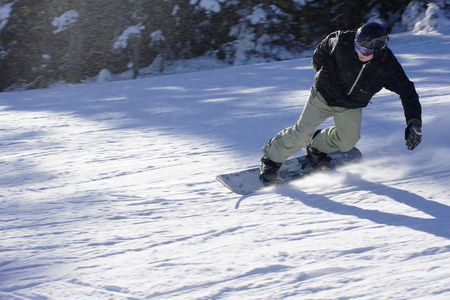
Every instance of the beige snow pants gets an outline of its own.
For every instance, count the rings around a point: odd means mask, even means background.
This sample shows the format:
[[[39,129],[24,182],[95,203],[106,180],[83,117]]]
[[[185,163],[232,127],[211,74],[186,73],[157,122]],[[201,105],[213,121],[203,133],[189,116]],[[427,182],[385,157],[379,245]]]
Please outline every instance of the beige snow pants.
[[[291,155],[304,148],[311,142],[311,146],[325,153],[330,153],[338,150],[343,151],[348,151],[354,147],[360,138],[362,115],[362,108],[354,109],[348,109],[340,107],[329,106],[314,86],[313,86],[308,100],[298,121],[292,126],[281,131],[266,145],[262,149],[264,154],[273,161],[281,163],[287,160]],[[316,128],[329,117],[333,117],[335,126],[324,129],[311,141],[312,136]]]

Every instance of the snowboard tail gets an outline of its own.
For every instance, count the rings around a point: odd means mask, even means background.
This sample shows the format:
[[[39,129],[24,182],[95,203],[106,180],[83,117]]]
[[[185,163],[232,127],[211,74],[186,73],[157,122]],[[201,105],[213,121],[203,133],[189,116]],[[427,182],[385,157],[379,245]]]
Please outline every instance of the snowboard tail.
[[[256,167],[249,169],[231,173],[218,175],[217,180],[232,191],[238,194],[245,195],[250,194],[268,185],[274,185],[272,184],[263,183],[259,178],[260,172],[260,167]],[[283,163],[279,171],[281,179],[281,183],[287,182],[301,177],[310,173],[314,170],[308,158],[304,155],[296,158],[290,159]],[[332,159],[332,170],[337,166],[349,163],[359,161],[362,157],[360,150],[355,147],[350,150],[351,151],[345,152],[338,151],[328,154]]]

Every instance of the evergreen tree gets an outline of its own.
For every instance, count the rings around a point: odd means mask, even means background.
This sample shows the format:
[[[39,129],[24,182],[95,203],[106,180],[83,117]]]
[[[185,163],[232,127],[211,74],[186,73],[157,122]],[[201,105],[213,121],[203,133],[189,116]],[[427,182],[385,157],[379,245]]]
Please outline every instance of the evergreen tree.
[[[392,22],[390,16],[405,9],[409,1],[407,0],[390,0],[368,1],[346,0],[347,1],[329,0],[323,1],[313,1],[309,2],[303,7],[300,19],[304,26],[302,32],[301,40],[306,44],[316,43],[325,37],[329,33],[338,30],[348,30],[355,29],[366,23],[370,15],[369,13],[374,11],[379,14],[380,18],[393,23],[399,20],[400,16]],[[394,24],[386,23],[388,29]]]

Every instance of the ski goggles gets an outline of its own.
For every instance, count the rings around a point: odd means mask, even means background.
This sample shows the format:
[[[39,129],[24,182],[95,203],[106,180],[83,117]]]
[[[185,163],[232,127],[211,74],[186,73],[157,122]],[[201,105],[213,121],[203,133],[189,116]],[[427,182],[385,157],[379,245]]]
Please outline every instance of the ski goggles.
[[[354,43],[354,47],[355,51],[361,54],[362,56],[367,57],[373,54],[375,49],[366,48],[359,45],[355,39]]]

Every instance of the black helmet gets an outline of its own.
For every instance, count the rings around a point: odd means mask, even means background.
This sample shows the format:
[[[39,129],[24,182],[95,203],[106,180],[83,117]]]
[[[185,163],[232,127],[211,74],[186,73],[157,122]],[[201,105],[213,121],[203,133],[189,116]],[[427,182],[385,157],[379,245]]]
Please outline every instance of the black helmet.
[[[359,28],[356,34],[355,40],[360,46],[371,49],[379,50],[383,48],[388,44],[389,38],[387,35],[384,27],[378,23],[372,22],[373,23],[368,23]]]

